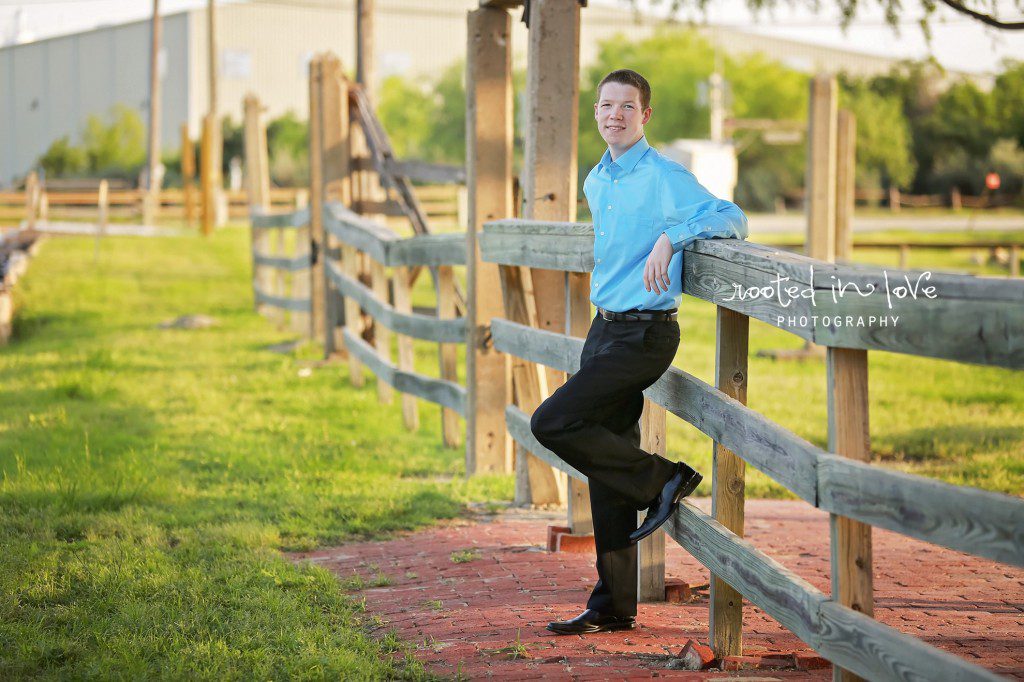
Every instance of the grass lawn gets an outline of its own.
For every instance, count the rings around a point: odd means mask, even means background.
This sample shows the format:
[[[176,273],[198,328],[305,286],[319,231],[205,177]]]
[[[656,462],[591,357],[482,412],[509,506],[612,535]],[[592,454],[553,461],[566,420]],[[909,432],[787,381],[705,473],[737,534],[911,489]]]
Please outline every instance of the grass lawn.
[[[295,337],[252,312],[247,230],[228,228],[211,237],[107,238],[95,264],[91,238],[48,239],[15,291],[19,307],[14,341],[0,355],[0,678],[29,677],[147,678],[420,677],[423,671],[403,654],[409,646],[362,623],[360,598],[349,592],[364,584],[387,584],[389,577],[373,565],[343,584],[318,567],[292,566],[277,553],[373,537],[459,515],[469,502],[511,500],[512,476],[463,479],[463,452],[441,446],[439,408],[421,401],[421,431],[409,434],[402,426],[400,400],[379,406],[371,374],[362,390],[350,387],[346,364],[312,367],[318,352],[312,344],[282,355],[267,348]],[[880,464],[1017,495],[1024,491],[1024,385],[1018,372],[873,352],[869,355],[873,449]],[[826,441],[825,371],[822,362],[786,363],[750,358],[749,406],[822,447]],[[697,300],[683,299],[678,366],[710,382],[714,358],[714,308]],[[706,437],[674,417],[669,418],[669,454],[709,471],[711,444]],[[754,320],[750,349],[800,347],[800,340]],[[158,329],[157,322],[189,312],[217,317],[220,326],[202,330]],[[437,345],[416,342],[418,372],[438,376]],[[750,473],[748,491],[753,496],[783,496],[786,492],[757,472]],[[417,306],[433,303],[430,279],[424,272],[413,295]]]

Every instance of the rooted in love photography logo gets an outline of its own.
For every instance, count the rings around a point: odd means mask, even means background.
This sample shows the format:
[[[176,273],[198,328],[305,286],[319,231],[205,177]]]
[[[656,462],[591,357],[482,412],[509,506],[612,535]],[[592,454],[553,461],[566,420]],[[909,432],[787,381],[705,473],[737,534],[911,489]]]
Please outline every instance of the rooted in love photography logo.
[[[875,295],[885,295],[888,310],[892,310],[894,301],[929,299],[939,298],[935,286],[923,283],[931,279],[931,271],[925,271],[912,278],[909,274],[903,273],[901,278],[891,283],[887,271],[882,270],[883,282],[881,287],[872,282],[862,286],[856,282],[845,282],[839,277],[831,274],[832,283],[827,291],[798,283],[790,283],[792,278],[777,274],[767,285],[744,287],[738,283],[732,283],[733,291],[724,301],[746,301],[762,299],[775,299],[783,308],[787,308],[796,300],[809,298],[812,306],[817,306],[817,295],[830,295],[835,304],[848,295],[864,298]],[[797,315],[791,316],[777,315],[777,324],[781,326],[798,326],[817,325],[819,318],[825,326],[835,327],[850,326],[897,326],[900,315],[843,315],[834,313],[829,315]],[[814,267],[810,266],[810,282],[814,282]]]

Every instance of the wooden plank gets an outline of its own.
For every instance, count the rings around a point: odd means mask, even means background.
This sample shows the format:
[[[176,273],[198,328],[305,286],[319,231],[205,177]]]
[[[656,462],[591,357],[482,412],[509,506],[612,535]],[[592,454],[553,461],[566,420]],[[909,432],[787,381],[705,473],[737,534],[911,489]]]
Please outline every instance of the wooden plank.
[[[504,265],[517,265],[573,272],[588,273],[593,271],[593,227],[589,224],[567,223],[541,223],[519,219],[486,222],[479,241],[483,261]]]
[[[207,114],[203,120],[200,156],[201,215],[201,232],[205,235],[211,234],[214,228],[216,204],[216,184],[217,174],[215,164],[216,151],[214,147],[218,138],[215,130],[216,120],[214,114]],[[263,244],[253,245],[257,252],[264,251]]]
[[[379,301],[388,302],[388,293],[387,278],[384,265],[371,259],[370,268],[372,287],[375,298]],[[391,334],[386,325],[376,324],[373,340],[373,344],[382,360],[391,365]],[[385,382],[377,381],[378,402],[382,404],[390,404],[393,399],[393,393],[390,385]],[[442,377],[449,380],[449,377]]]
[[[249,215],[253,227],[259,229],[278,229],[301,228],[310,224],[311,214],[308,207],[289,212],[265,212],[260,209],[255,210]]]
[[[869,461],[871,456],[869,429],[868,392],[868,364],[867,351],[858,349],[828,348],[826,357],[829,425],[829,450],[841,456],[860,461]],[[832,595],[834,600],[868,616],[873,616],[873,571],[871,526],[833,513],[830,517]],[[839,682],[856,682],[862,679],[854,673],[836,666],[833,671],[833,679]]]
[[[817,470],[820,508],[882,528],[959,551],[1022,567],[1024,562],[1024,501],[1016,497],[949,484],[923,477],[886,469],[832,455],[824,455],[819,458]]]
[[[551,467],[527,452],[524,457],[516,457],[516,481],[515,504],[565,504],[566,491],[562,479],[555,474]],[[502,266],[499,268],[505,316],[527,328],[534,327],[536,318],[530,271],[525,268]],[[520,357],[512,357],[511,361],[513,403],[531,415],[549,394],[547,374],[543,366],[525,361]]]
[[[409,269],[404,266],[394,268],[392,280],[395,301],[394,306],[395,312],[400,315],[411,316],[412,312],[410,289],[409,285],[410,275]],[[404,334],[397,334],[398,354],[398,367],[400,371],[414,373],[414,362],[415,358],[413,340],[411,336]],[[419,426],[419,417],[416,396],[406,393],[402,393],[401,398],[402,404],[403,422],[406,428],[411,431],[417,430]]]
[[[853,258],[853,233],[852,226],[854,213],[855,199],[856,145],[856,118],[852,111],[845,109],[840,109],[837,116],[836,183],[835,252],[836,261],[845,261]]]
[[[436,286],[437,316],[439,320],[455,319],[456,315],[454,272],[452,266],[439,266],[437,270]],[[439,355],[440,375],[442,379],[458,383],[458,370],[457,345],[450,343],[439,343]],[[445,445],[449,447],[459,447],[462,443],[458,414],[449,409],[442,407],[442,432]]]
[[[378,297],[372,289],[355,279],[333,262],[327,262],[327,269],[332,282],[347,299],[352,298],[357,307],[361,307],[377,321],[396,333],[429,341],[451,343],[463,343],[466,336],[466,323],[464,318],[442,320],[432,316],[418,313],[403,313]]]
[[[716,383],[718,390],[745,405],[747,392],[749,317],[719,306],[717,310],[716,349]],[[716,441],[713,445],[712,512],[714,519],[739,537],[743,537],[745,512],[745,462],[733,452]],[[742,655],[742,595],[719,576],[712,575],[710,587],[710,640],[717,657]]]
[[[310,265],[310,257],[308,252],[297,256],[287,256],[283,257],[265,256],[257,254],[253,257],[258,265],[292,272],[307,269]]]
[[[257,289],[254,292],[257,302],[285,310],[301,312],[308,312],[310,307],[310,303],[308,299],[300,300],[269,294]]]
[[[863,614],[830,601],[821,603],[816,649],[838,666],[854,671],[865,679],[876,680],[923,681],[940,679],[944,682],[994,682],[1005,679],[952,654],[927,644],[914,637],[877,622]]]
[[[329,357],[332,351],[333,335],[327,336],[325,323],[326,307],[326,293],[330,287],[323,263],[327,259],[323,215],[324,193],[322,117],[322,93],[323,89],[320,56],[310,59],[308,70],[308,92],[309,102],[308,141],[310,197],[309,214],[311,250],[314,255],[310,271],[311,331],[313,338],[323,340],[325,357]]]
[[[391,266],[403,265],[408,266],[437,266],[466,265],[467,256],[466,235],[457,233],[419,235],[390,242],[386,245],[386,263]]]
[[[411,181],[416,182],[435,184],[461,184],[466,183],[466,170],[462,167],[446,164],[431,163],[417,160],[401,160],[392,158],[386,161],[388,171],[393,175],[404,177]]]
[[[465,404],[465,389],[457,384],[411,372],[401,370],[380,358],[373,347],[346,327],[343,331],[343,341],[351,356],[356,357],[370,369],[378,379],[388,383],[396,390],[414,395],[424,399],[450,408],[462,414]]]
[[[346,295],[344,299],[344,319],[343,332],[362,341],[360,337],[363,331],[362,320],[359,303],[350,295]],[[341,247],[342,253],[341,271],[348,279],[354,283],[358,282],[358,251],[352,246],[344,242]],[[360,360],[356,353],[348,353],[350,380],[354,386],[361,388],[364,384],[364,376]],[[325,259],[325,267],[329,272],[334,265]]]
[[[576,216],[578,111],[580,22],[580,6],[578,2],[562,0],[532,0],[526,7],[529,30],[528,34],[526,127],[522,179],[525,200],[522,209],[524,217],[533,219],[574,221]],[[533,268],[530,274],[536,313],[535,325],[543,330],[564,331],[566,315],[565,282],[563,272],[543,268]],[[564,373],[548,368],[548,383],[552,391],[566,381]]]
[[[195,162],[195,149],[189,131],[189,123],[183,123],[180,128],[181,138],[181,152],[182,194],[181,200],[183,204],[186,227],[191,229],[195,222],[195,198],[194,194]],[[163,194],[165,201],[167,192]]]
[[[320,145],[319,154],[322,177],[320,206],[324,209],[321,215],[324,226],[321,248],[318,260],[329,261],[329,254],[339,247],[339,243],[327,229],[327,189],[330,184],[335,194],[334,198],[343,205],[349,205],[353,199],[353,181],[350,169],[350,161],[353,151],[348,102],[348,82],[344,75],[341,62],[335,55],[328,53],[321,57],[319,67],[320,88],[319,103],[319,131]],[[337,350],[344,348],[339,337],[343,325],[359,324],[348,317],[350,306],[331,288],[325,268],[322,273],[324,293],[324,341],[325,357],[329,357]],[[362,373],[357,360],[350,358],[349,362],[354,384],[362,386]]]
[[[812,645],[816,642],[819,629],[819,610],[827,597],[803,579],[728,530],[703,512],[684,501],[666,524],[666,532],[705,566],[737,589],[747,598],[804,641]]]
[[[638,572],[637,599],[643,602],[658,602],[665,601],[665,555],[666,533],[659,531],[638,542],[637,550]],[[649,399],[645,399],[641,419],[641,438],[640,447],[644,450],[664,457],[667,453],[666,428],[666,410]],[[638,511],[637,524],[641,523],[645,514]]]
[[[835,258],[836,178],[837,99],[838,93],[836,78],[829,74],[818,74],[811,79],[810,88],[808,124],[807,167],[805,184],[809,199],[807,203],[807,255],[821,261],[833,262]]]
[[[379,262],[389,265],[388,250],[391,243],[398,240],[397,235],[385,226],[356,213],[344,206],[335,202],[330,202],[325,206],[324,221],[325,230],[343,243],[354,247]]]

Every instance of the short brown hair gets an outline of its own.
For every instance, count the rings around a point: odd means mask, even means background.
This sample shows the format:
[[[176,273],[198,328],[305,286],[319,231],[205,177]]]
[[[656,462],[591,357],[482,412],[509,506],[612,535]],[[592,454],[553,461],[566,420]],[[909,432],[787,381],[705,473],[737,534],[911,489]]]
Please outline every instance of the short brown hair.
[[[633,86],[639,91],[640,97],[641,109],[645,110],[650,106],[651,96],[651,88],[649,82],[639,73],[630,69],[618,69],[607,74],[600,82],[597,88],[598,100],[600,96],[601,88],[607,83],[611,82]]]

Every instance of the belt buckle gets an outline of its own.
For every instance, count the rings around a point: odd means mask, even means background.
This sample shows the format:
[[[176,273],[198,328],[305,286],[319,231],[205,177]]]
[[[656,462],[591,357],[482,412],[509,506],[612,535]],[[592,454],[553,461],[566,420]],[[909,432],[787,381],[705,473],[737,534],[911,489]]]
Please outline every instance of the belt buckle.
[[[603,309],[599,311],[602,318],[606,321],[614,321],[614,313]]]

